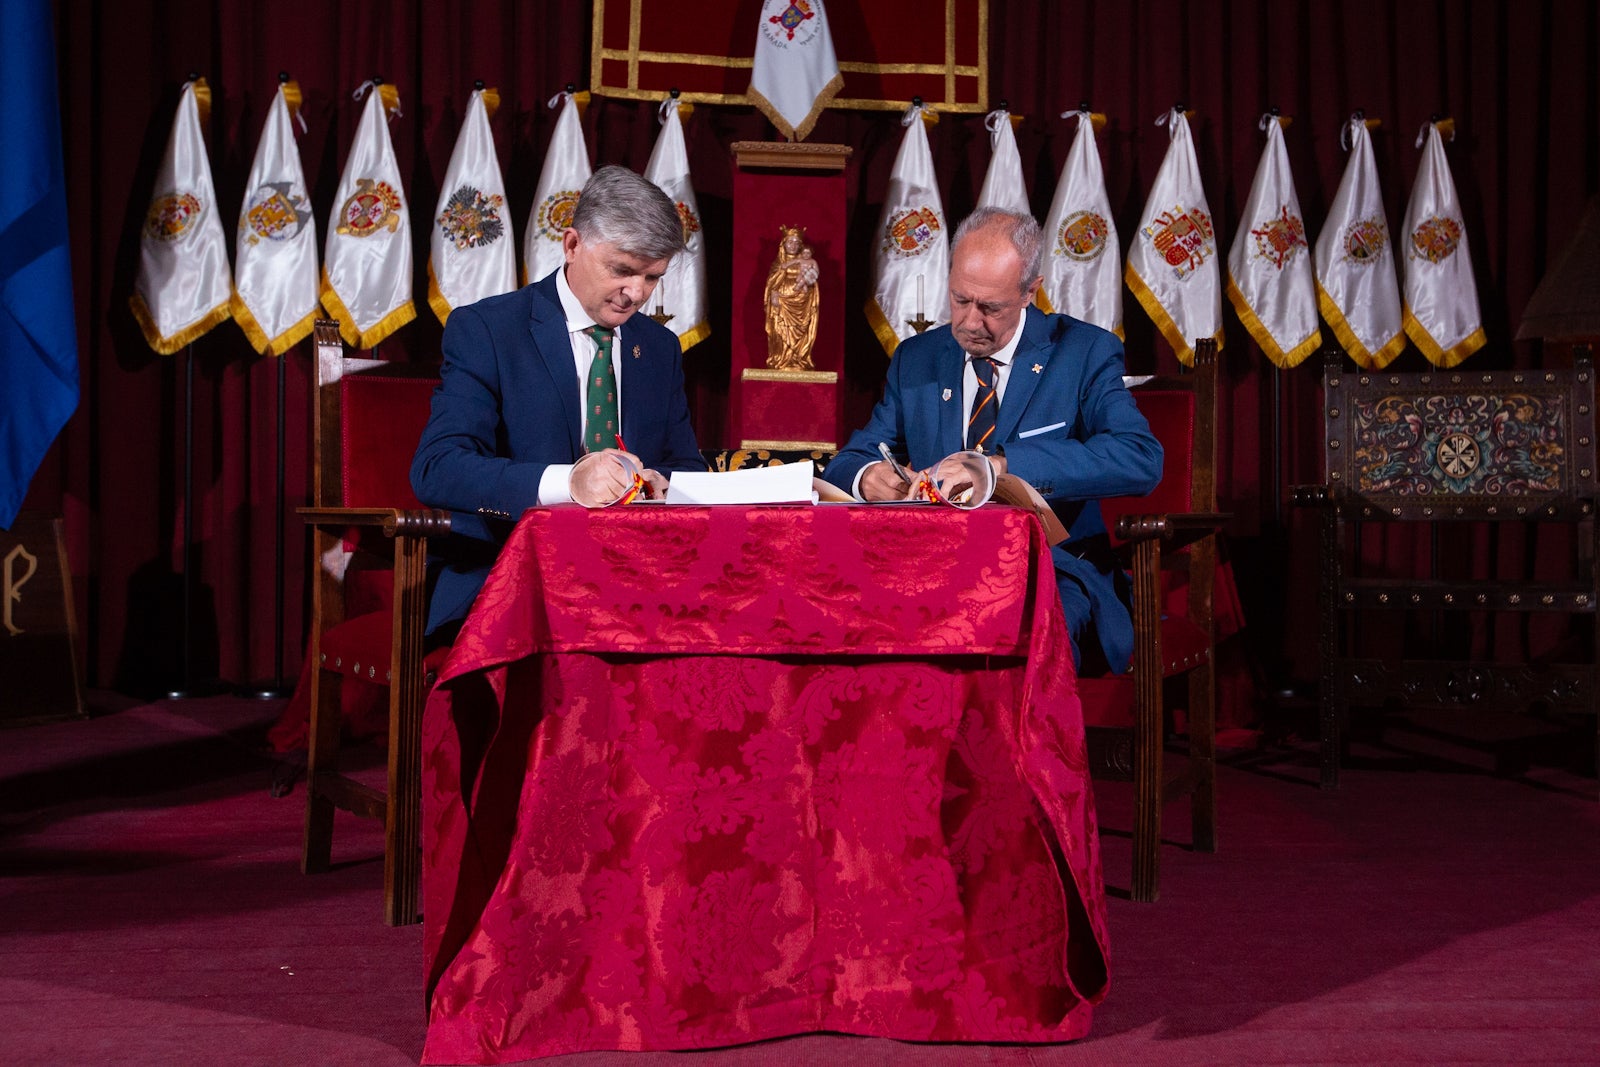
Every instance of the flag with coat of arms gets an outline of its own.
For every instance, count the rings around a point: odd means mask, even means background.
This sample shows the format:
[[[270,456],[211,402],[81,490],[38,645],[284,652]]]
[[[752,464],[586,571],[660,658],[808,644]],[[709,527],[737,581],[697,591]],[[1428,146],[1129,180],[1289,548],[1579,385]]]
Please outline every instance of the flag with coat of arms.
[[[1351,153],[1314,250],[1319,308],[1349,356],[1361,367],[1374,370],[1386,366],[1405,348],[1401,303],[1390,242],[1390,235],[1377,176],[1369,129],[1378,123],[1357,111],[1345,125],[1340,141]]]
[[[349,346],[368,350],[416,317],[411,291],[413,265],[409,214],[398,165],[387,129],[388,116],[399,113],[398,91],[392,85],[368,82],[353,93],[357,101],[366,95],[366,104],[334,198],[336,209],[328,225],[321,296],[326,310],[339,321],[341,335]]]
[[[661,129],[643,176],[658,186],[673,201],[682,222],[685,242],[684,249],[673,257],[666,272],[657,284],[653,298],[655,316],[678,336],[681,350],[685,351],[709,336],[711,331],[707,316],[706,251],[697,202],[691,182],[682,119],[692,112],[692,107],[671,96],[660,105],[658,112]]]
[[[540,280],[564,263],[563,234],[571,224],[582,188],[593,174],[581,125],[582,113],[589,100],[588,92],[562,91],[548,101],[548,108],[562,108],[543,164],[524,238],[522,279],[524,284]]]
[[[987,114],[984,127],[990,132],[992,155],[977,201],[976,207],[992,207],[1015,213],[1030,214],[1031,210],[1015,135],[1015,127],[1021,120],[1021,116],[1013,116],[1002,107]]]
[[[1221,285],[1214,220],[1204,194],[1188,119],[1183,111],[1175,107],[1156,121],[1168,127],[1169,145],[1129,248],[1124,280],[1184,365],[1193,366],[1193,344],[1196,339],[1211,338],[1222,348]]]
[[[232,283],[223,230],[202,130],[210,109],[210,90],[204,78],[197,78],[184,85],[156,180],[155,191],[141,228],[139,265],[129,305],[152,349],[161,354],[172,354],[230,317]]]
[[[302,97],[297,83],[285,79],[274,93],[247,182],[237,230],[234,292],[231,305],[234,318],[259,354],[282,355],[310,333],[317,315],[319,279],[314,218],[294,134],[291,116],[298,116]]]
[[[1104,124],[1104,117],[1084,109],[1062,113],[1061,118],[1078,117],[1078,127],[1061,172],[1044,228],[1046,247],[1043,282],[1035,303],[1046,313],[1063,313],[1099,326],[1122,337],[1122,265],[1118,235],[1107,193],[1094,133]]]
[[[760,10],[748,97],[788,141],[800,141],[809,135],[822,111],[843,86],[827,16],[822,0],[764,0]]]
[[[500,101],[497,90],[480,86],[469,97],[460,131],[440,189],[440,195],[430,227],[429,305],[443,325],[452,309],[516,289],[515,257],[508,219],[504,183],[489,122]]]
[[[1455,137],[1452,119],[1427,122],[1419,133],[1417,144],[1423,154],[1403,223],[1403,321],[1405,331],[1433,365],[1443,368],[1455,367],[1486,343],[1462,210],[1443,145],[1443,134]]]
[[[885,352],[891,356],[900,341],[948,321],[949,237],[925,126],[938,118],[923,105],[912,105],[901,118],[906,131],[894,163],[873,251],[874,290],[864,310]]]
[[[1260,119],[1259,128],[1266,132],[1265,144],[1228,258],[1227,294],[1241,320],[1268,359],[1280,369],[1298,365],[1321,345],[1315,282],[1306,230],[1293,180],[1283,134],[1287,119],[1271,112]]]

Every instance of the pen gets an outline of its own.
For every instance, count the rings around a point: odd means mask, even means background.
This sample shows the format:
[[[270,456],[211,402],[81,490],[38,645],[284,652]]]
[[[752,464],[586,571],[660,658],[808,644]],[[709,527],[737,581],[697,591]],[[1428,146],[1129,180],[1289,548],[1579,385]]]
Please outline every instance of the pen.
[[[912,484],[913,480],[912,474],[896,460],[887,444],[879,441],[877,447],[880,454],[886,462],[890,464],[892,468],[902,481],[908,485]]]
[[[635,474],[633,485],[619,502],[624,504],[630,503],[642,492],[646,499],[653,499],[654,495],[648,484],[639,474]],[[620,451],[627,452],[626,447],[620,433],[615,433],[614,437],[617,447]]]

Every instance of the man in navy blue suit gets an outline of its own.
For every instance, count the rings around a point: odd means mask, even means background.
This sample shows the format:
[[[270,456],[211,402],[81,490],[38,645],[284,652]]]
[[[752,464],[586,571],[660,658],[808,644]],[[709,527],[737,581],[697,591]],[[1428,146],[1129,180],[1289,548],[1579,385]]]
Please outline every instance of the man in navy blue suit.
[[[645,315],[637,314],[684,243],[681,219],[673,203],[657,186],[623,167],[607,166],[594,173],[582,190],[571,227],[563,235],[565,266],[530,286],[453,310],[444,333],[441,379],[410,473],[419,501],[452,511],[452,531],[432,572],[428,633],[448,632],[466,615],[514,521],[530,506],[573,502],[593,506],[614,500],[632,484],[626,461],[641,471],[650,495],[666,491],[664,472],[706,470],[690,423],[679,342],[674,334]]]
[[[907,498],[912,489],[877,450],[881,441],[918,471],[933,468],[958,450],[982,448],[998,475],[1010,472],[1035,487],[1061,520],[1070,538],[1052,550],[1075,657],[1081,666],[1080,637],[1092,622],[1109,668],[1121,673],[1130,661],[1134,637],[1120,570],[1110,548],[1097,500],[1150,492],[1161,478],[1162,449],[1123,383],[1123,347],[1114,334],[1066,315],[1047,315],[1029,305],[1042,279],[1043,234],[1032,216],[981,207],[962,223],[955,236],[949,280],[950,324],[904,341],[893,354],[882,398],[868,423],[826,467],[827,480],[867,501]]]

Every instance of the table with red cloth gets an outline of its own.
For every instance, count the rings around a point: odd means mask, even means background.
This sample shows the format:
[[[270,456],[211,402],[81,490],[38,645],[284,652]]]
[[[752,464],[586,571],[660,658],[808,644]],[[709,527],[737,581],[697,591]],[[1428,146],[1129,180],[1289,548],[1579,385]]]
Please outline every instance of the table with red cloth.
[[[1109,981],[1104,895],[1096,823],[1070,648],[1043,531],[1030,512],[994,504],[971,512],[932,506],[642,507],[594,511],[570,506],[529,510],[513,532],[456,642],[426,707],[423,742],[425,962],[429,1016],[424,1063],[495,1063],[584,1050],[697,1049],[822,1030],[941,1042],[1052,1042],[1082,1037]]]

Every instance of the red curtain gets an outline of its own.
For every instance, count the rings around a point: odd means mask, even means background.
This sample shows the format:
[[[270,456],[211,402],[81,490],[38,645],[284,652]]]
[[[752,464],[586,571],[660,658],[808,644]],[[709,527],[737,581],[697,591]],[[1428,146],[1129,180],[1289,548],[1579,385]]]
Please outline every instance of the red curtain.
[[[146,0],[59,4],[58,37],[83,385],[82,405],[36,482],[30,504],[65,513],[91,684],[159,688],[176,670],[176,558],[181,537],[184,356],[155,357],[127,311],[141,220],[183,77],[204,74],[214,91],[208,142],[225,224],[231,225],[279,70],[301,82],[309,131],[299,142],[322,235],[358,110],[349,93],[375,73],[398,86],[404,114],[390,125],[418,233],[419,319],[382,346],[388,359],[435,360],[441,330],[424,305],[427,223],[474,78],[500,87],[503,103],[493,122],[519,243],[554,117],[544,101],[566,83],[588,85],[590,8],[548,0],[481,0],[473,5],[330,3],[286,8],[227,0],[203,8]],[[1538,345],[1510,343],[1525,303],[1600,179],[1600,10],[1586,0],[1287,3],[1277,0],[1143,0],[1119,6],[1080,0],[993,0],[989,6],[990,98],[1027,117],[1017,135],[1036,212],[1044,214],[1075,126],[1055,116],[1085,100],[1110,117],[1100,145],[1118,226],[1129,233],[1167,145],[1153,118],[1180,100],[1189,106],[1209,200],[1229,241],[1261,150],[1256,119],[1271,104],[1295,118],[1286,135],[1302,205],[1315,235],[1343,169],[1339,125],[1357,107],[1384,122],[1374,141],[1391,223],[1401,218],[1418,162],[1414,133],[1434,113],[1455,117],[1459,136],[1447,149],[1461,195],[1490,343],[1467,367],[1538,365]],[[276,369],[228,322],[195,343],[194,510],[200,613],[197,670],[242,683],[272,674],[273,530]],[[1291,515],[1288,539],[1277,532],[1274,485],[1320,479],[1317,361],[1275,376],[1229,311],[1222,369],[1221,505],[1237,513],[1233,543],[1270,542],[1276,549],[1236,553],[1249,611],[1259,620],[1283,611],[1284,589],[1313,589],[1314,532]],[[886,363],[859,310],[868,293],[867,251],[902,128],[891,113],[828,111],[811,139],[850,144],[848,285],[843,308],[846,341],[847,422],[860,422],[877,395]],[[711,250],[710,291],[730,292],[731,141],[773,136],[753,108],[701,106],[686,125],[691,165]],[[308,492],[308,348],[287,355],[286,670],[295,672],[303,639],[308,542],[291,510]],[[972,207],[990,155],[981,115],[947,115],[931,133],[948,213],[956,219]],[[713,336],[685,358],[697,430],[705,446],[725,444],[729,308],[713,303]],[[584,123],[593,159],[642,167],[655,138],[654,104],[596,98]],[[1134,301],[1126,301],[1130,368],[1172,368],[1173,358]],[[1290,651],[1309,649],[1313,619],[1304,606],[1287,612]],[[1270,434],[1275,379],[1284,423],[1280,441]],[[1421,354],[1408,349],[1396,366],[1420,370]],[[1478,553],[1487,566],[1508,550],[1493,545]],[[899,0],[912,21],[922,5]]]

